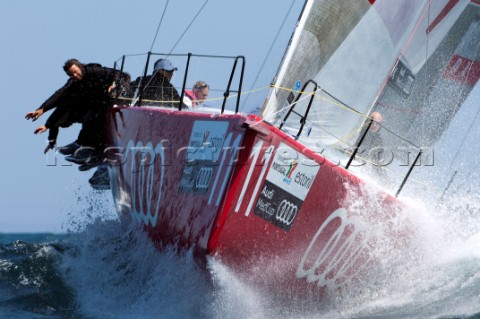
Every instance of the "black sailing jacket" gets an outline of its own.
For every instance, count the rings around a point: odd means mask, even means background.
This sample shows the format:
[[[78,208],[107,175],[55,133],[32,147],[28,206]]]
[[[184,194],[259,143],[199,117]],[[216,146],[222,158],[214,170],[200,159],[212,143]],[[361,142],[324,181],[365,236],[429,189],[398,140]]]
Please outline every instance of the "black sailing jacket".
[[[116,81],[125,76],[119,71],[114,69],[103,67],[100,64],[93,63],[84,65],[84,72],[82,80],[78,81],[71,78],[59,89],[42,104],[39,109],[43,109],[45,112],[54,108],[57,108],[47,120],[45,126],[50,129],[49,140],[55,140],[58,133],[58,127],[66,127],[76,122],[82,122],[85,115],[90,109],[112,105],[112,99],[108,92],[108,88]]]
[[[144,78],[143,77],[139,77],[133,82],[131,84],[132,91],[134,92],[143,88],[142,101],[142,105],[153,106],[174,107],[178,107],[180,100],[180,96],[175,88],[164,76],[159,73],[155,73],[154,75],[149,75]]]

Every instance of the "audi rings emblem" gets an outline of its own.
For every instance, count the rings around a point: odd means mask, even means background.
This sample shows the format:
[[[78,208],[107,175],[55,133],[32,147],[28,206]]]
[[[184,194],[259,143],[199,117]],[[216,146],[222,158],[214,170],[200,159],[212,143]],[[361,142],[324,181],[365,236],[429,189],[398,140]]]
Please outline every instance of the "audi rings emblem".
[[[161,205],[162,191],[164,177],[165,157],[163,145],[159,142],[155,147],[150,141],[144,145],[140,140],[136,143],[130,139],[126,149],[126,157],[130,156],[131,165],[130,169],[131,205],[131,217],[138,222],[142,222],[146,225],[156,226]],[[137,161],[137,154],[141,155],[141,160]],[[156,201],[153,200],[156,196]],[[156,169],[158,173],[155,173]]]
[[[199,172],[196,178],[195,183],[195,187],[198,189],[208,189],[209,186],[212,179],[214,170],[213,167],[202,167]]]
[[[306,278],[308,283],[315,283],[320,287],[334,287],[343,282],[345,282],[356,273],[360,272],[363,267],[368,264],[370,257],[364,259],[366,251],[368,247],[368,242],[371,238],[359,216],[353,216],[347,217],[347,211],[343,208],[339,208],[330,215],[320,227],[312,239],[302,258],[298,266],[296,274],[297,278]],[[327,230],[338,223],[333,233]]]
[[[291,225],[291,224],[294,220],[297,214],[298,210],[298,209],[297,205],[285,199],[284,199],[277,208],[275,218],[277,221],[281,222],[286,225]]]

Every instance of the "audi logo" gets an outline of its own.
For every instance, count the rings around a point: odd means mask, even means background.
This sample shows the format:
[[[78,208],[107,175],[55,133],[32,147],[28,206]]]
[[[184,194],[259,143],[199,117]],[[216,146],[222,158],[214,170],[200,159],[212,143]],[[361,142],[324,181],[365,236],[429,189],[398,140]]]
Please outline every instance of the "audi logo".
[[[211,167],[202,167],[199,172],[199,173],[196,178],[195,183],[195,187],[198,189],[207,189],[209,186],[212,179],[213,173],[213,168]]]
[[[294,220],[296,216],[298,211],[298,206],[293,203],[289,202],[288,200],[284,199],[277,208],[275,218],[276,220],[281,222],[285,224],[286,225],[290,225]]]
[[[130,139],[126,149],[126,157],[130,156],[131,165],[130,170],[131,204],[131,215],[133,219],[143,223],[148,226],[150,223],[154,228],[157,223],[161,203],[162,191],[164,175],[165,157],[163,145],[159,142],[155,147],[151,142],[147,142],[144,146],[140,140],[136,143]],[[146,157],[150,158],[151,164],[145,166]],[[141,160],[137,162],[137,154],[141,154]],[[155,175],[155,167],[160,171]],[[157,201],[153,200],[156,195]]]
[[[297,278],[301,278],[305,277],[308,283],[316,283],[319,287],[326,286],[332,287],[358,272],[368,263],[368,259],[366,260],[362,259],[362,255],[367,249],[367,242],[371,239],[361,221],[358,217],[352,216],[347,218],[347,211],[343,208],[339,208],[328,217],[315,234],[304,254],[301,261],[298,266],[296,274]],[[333,233],[329,234],[326,230],[335,224],[335,221],[340,221],[340,224]]]

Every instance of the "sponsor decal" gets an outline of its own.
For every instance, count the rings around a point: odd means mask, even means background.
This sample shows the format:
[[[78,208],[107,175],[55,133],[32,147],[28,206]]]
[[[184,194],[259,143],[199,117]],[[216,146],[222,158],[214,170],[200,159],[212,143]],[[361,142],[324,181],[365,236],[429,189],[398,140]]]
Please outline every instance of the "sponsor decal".
[[[180,180],[180,191],[185,192],[206,193],[208,190],[214,174],[215,170],[213,166],[197,165],[185,165],[182,172],[182,176]]]
[[[297,80],[295,84],[295,86],[294,90],[297,91],[300,89],[301,85],[301,81],[299,80]]]
[[[463,57],[459,55],[454,55],[450,61],[447,67],[444,72],[444,77],[451,80],[456,81],[463,84],[467,84],[471,86],[475,85],[480,78],[480,62]]]
[[[146,225],[156,226],[161,205],[162,191],[164,175],[165,159],[164,148],[161,142],[154,147],[151,142],[144,144],[140,141],[135,144],[131,139],[127,145],[125,157],[131,159],[131,167],[126,169],[130,174],[131,200],[131,207],[130,211],[131,217],[139,223],[143,222]],[[156,176],[154,172],[158,172]]]
[[[280,204],[277,209],[275,215],[275,219],[283,224],[290,225],[291,225],[297,214],[298,210],[298,206],[295,204],[291,202],[286,199],[284,199]]]
[[[415,82],[415,77],[411,71],[403,64],[401,60],[398,60],[394,70],[390,78],[389,79],[388,83],[401,94],[406,97],[410,95],[413,89]]]
[[[225,146],[226,135],[229,123],[225,121],[195,121],[192,130],[185,159],[186,163],[183,168],[182,176],[180,182],[180,191],[184,192],[203,193],[207,192],[213,179],[218,164],[219,158]]]
[[[272,162],[254,209],[254,213],[258,216],[281,228],[286,231],[289,231],[311,187],[320,168],[319,164],[312,165],[312,161],[296,151],[282,143],[280,144]]]
[[[186,161],[195,164],[194,161],[206,161],[212,163],[217,163],[222,150],[229,124],[227,121],[195,121],[192,130],[191,136],[188,145],[188,149],[186,155]]]
[[[279,227],[286,231],[289,231],[294,221],[303,202],[296,197],[271,183],[270,181],[266,180],[263,185],[262,189],[257,202],[254,208],[254,213],[278,227]]]
[[[280,144],[274,158],[271,166],[268,172],[266,179],[276,186],[293,195],[303,201],[308,193],[321,166],[313,162],[301,154],[284,144]]]
[[[296,275],[297,278],[305,278],[308,283],[313,283],[320,287],[328,286],[333,287],[346,282],[355,273],[362,269],[369,262],[365,258],[365,252],[368,246],[367,244],[371,237],[368,231],[359,218],[355,217],[347,217],[347,211],[343,208],[339,208],[330,215],[319,228],[313,237],[306,250],[297,268]]]
[[[287,106],[293,103],[295,97],[293,93],[294,92],[290,92],[287,98],[287,101],[285,105],[283,106]],[[282,112],[282,117],[284,113],[285,112]]]
[[[476,11],[477,18],[472,20],[454,53],[444,72],[445,78],[452,80],[465,85],[474,86],[480,78],[480,61],[478,55],[478,40],[480,37],[480,29],[478,20],[479,10],[475,10],[478,9],[470,6],[469,10],[474,10]],[[477,42],[472,40],[477,38]]]

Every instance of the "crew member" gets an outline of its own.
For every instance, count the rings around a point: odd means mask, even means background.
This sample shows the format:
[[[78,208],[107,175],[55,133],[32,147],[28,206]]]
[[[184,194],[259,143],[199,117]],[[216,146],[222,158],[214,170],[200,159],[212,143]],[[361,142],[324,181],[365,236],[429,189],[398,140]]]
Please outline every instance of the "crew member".
[[[104,67],[98,64],[82,64],[76,58],[66,61],[63,68],[70,78],[63,87],[58,90],[35,111],[27,113],[25,117],[34,121],[47,111],[57,107],[45,124],[37,128],[33,133],[38,134],[49,130],[49,144],[45,151],[54,147],[59,127],[66,127],[75,122],[82,123],[82,128],[76,141],[58,150],[63,154],[68,155],[66,159],[78,164],[85,164],[92,167],[101,160],[104,148],[105,118],[105,113],[112,105],[112,98],[109,93],[115,88],[115,83],[125,82],[122,78],[127,76],[117,70]]]
[[[189,108],[194,108],[199,107],[201,106],[208,96],[209,92],[209,86],[206,82],[202,81],[197,81],[194,85],[192,89],[193,90],[185,90],[186,99],[185,97],[184,102]]]
[[[137,92],[143,106],[179,107],[178,106],[180,102],[180,97],[176,89],[170,82],[174,73],[178,69],[167,59],[158,59],[154,64],[154,69],[152,74],[145,77],[138,77],[135,81],[131,83],[132,91]]]

